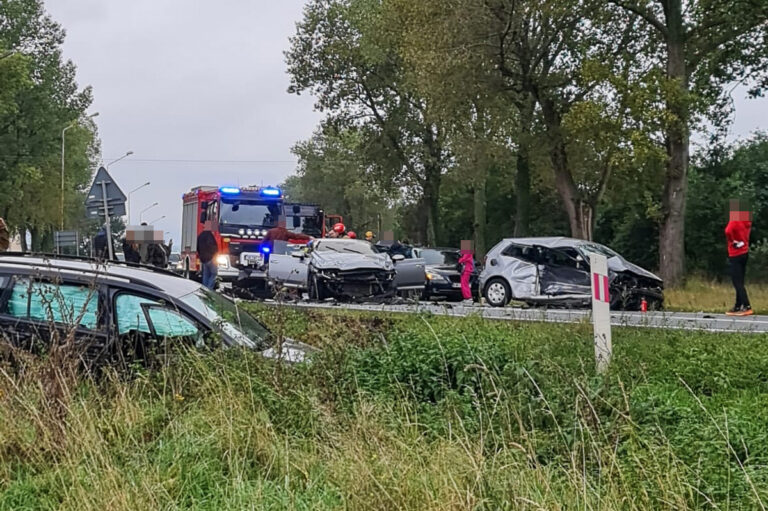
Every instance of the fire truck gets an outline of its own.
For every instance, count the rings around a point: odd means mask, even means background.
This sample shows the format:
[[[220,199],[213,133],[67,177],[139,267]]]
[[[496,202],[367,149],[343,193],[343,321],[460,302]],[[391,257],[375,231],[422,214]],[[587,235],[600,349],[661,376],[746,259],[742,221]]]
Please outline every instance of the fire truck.
[[[183,196],[182,233],[182,260],[185,276],[195,277],[201,269],[197,256],[197,238],[208,222],[218,245],[217,263],[221,280],[257,291],[266,289],[266,266],[268,262],[270,248],[269,244],[262,243],[269,229],[277,226],[281,218],[285,218],[287,230],[315,237],[324,237],[332,222],[341,222],[341,217],[334,215],[327,216],[319,206],[311,204],[286,203],[282,192],[279,188],[271,186],[251,186],[245,187],[223,186],[197,186]]]

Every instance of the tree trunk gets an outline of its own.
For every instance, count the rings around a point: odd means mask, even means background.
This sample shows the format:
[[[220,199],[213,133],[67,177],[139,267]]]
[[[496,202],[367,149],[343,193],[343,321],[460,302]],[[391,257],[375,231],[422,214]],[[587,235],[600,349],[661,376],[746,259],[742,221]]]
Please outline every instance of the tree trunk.
[[[427,246],[436,246],[439,233],[439,197],[441,181],[441,170],[438,164],[431,164],[426,166],[425,171],[425,181],[423,184],[424,202],[426,214],[425,239]]]
[[[569,224],[572,238],[588,239],[588,234],[585,230],[585,223],[583,203],[570,170],[565,143],[561,131],[561,119],[552,102],[544,97],[539,99],[546,125],[548,137],[551,145],[550,150],[550,158],[553,169],[556,189],[561,198],[569,220]]]
[[[514,235],[518,237],[527,236],[529,232],[530,220],[530,157],[531,137],[533,118],[533,99],[529,97],[528,101],[521,101],[518,105],[520,120],[520,136],[517,154],[515,184],[516,208],[515,214]]]
[[[521,142],[518,151],[516,160],[515,192],[516,204],[514,231],[515,237],[521,237],[529,235],[530,215],[530,164],[528,142]]]
[[[482,258],[485,254],[486,246],[486,239],[485,234],[487,222],[487,207],[486,188],[488,171],[487,167],[483,167],[476,179],[474,187],[474,221],[473,225],[474,235],[474,251],[478,258]]]
[[[29,252],[30,247],[28,246],[27,241],[27,230],[26,226],[22,226],[19,230],[21,249],[24,252]]]
[[[684,223],[689,155],[689,113],[687,105],[688,91],[688,81],[685,57],[685,36],[683,24],[681,0],[670,0],[665,7],[668,33],[667,40],[667,78],[676,85],[677,90],[670,93],[665,106],[672,118],[666,132],[666,146],[668,157],[665,182],[662,199],[662,222],[659,241],[660,275],[664,280],[666,285],[672,287],[682,284],[685,268]]]

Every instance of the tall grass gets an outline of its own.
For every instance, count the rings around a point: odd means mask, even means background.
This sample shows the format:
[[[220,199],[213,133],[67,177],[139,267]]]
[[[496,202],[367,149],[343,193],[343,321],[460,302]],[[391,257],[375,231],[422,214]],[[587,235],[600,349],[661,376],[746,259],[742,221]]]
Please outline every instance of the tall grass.
[[[729,281],[722,281],[700,277],[690,277],[682,287],[665,290],[665,308],[673,311],[722,313],[731,308],[735,302],[735,290]],[[748,279],[746,283],[746,287],[753,307],[758,314],[765,310],[768,305],[768,285],[763,281],[755,282]]]
[[[96,382],[50,368],[49,359],[31,359],[23,369],[5,367],[0,374],[0,505],[2,509],[477,509],[760,509],[768,499],[768,401],[768,346],[764,338],[672,332],[621,330],[614,333],[615,362],[607,376],[594,374],[590,330],[580,326],[487,323],[478,319],[398,318],[376,315],[258,310],[260,315],[283,332],[322,347],[324,352],[310,364],[283,368],[254,354],[232,351],[204,355],[191,351],[160,371],[106,376]]]

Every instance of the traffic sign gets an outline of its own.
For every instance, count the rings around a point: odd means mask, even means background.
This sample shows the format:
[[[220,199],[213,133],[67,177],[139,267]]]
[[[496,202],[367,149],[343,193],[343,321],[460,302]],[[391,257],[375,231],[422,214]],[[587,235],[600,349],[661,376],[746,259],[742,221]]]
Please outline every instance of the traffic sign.
[[[612,354],[610,303],[610,294],[607,259],[605,255],[590,252],[589,256],[591,267],[592,299],[592,313],[594,337],[594,344],[596,364],[598,372],[603,372],[609,365]]]
[[[90,217],[96,217],[103,215],[109,243],[107,243],[109,259],[114,259],[110,217],[115,216],[121,216],[126,214],[125,204],[126,202],[126,196],[120,189],[104,167],[100,167],[98,170],[86,199],[85,206]]]
[[[87,196],[85,205],[90,217],[91,216],[103,215],[106,206],[109,216],[122,216],[126,214],[126,209],[125,207],[127,198],[108,172],[104,167],[100,167],[95,177],[91,188]]]
[[[56,231],[54,234],[55,245],[59,247],[76,247],[79,242],[79,233],[76,231]]]

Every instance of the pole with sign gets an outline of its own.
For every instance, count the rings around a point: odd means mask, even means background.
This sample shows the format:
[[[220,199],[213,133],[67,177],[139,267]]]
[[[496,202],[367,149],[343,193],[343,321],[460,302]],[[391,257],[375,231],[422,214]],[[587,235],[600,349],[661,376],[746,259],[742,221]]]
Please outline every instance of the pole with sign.
[[[610,363],[612,352],[610,303],[610,296],[607,257],[601,254],[590,253],[592,292],[592,314],[594,334],[594,343],[597,372],[604,372]]]
[[[97,172],[93,183],[86,200],[86,209],[90,217],[95,218],[103,216],[108,240],[108,255],[110,260],[114,260],[113,243],[111,229],[111,217],[126,215],[125,205],[126,201],[126,197],[104,167],[100,167]]]

